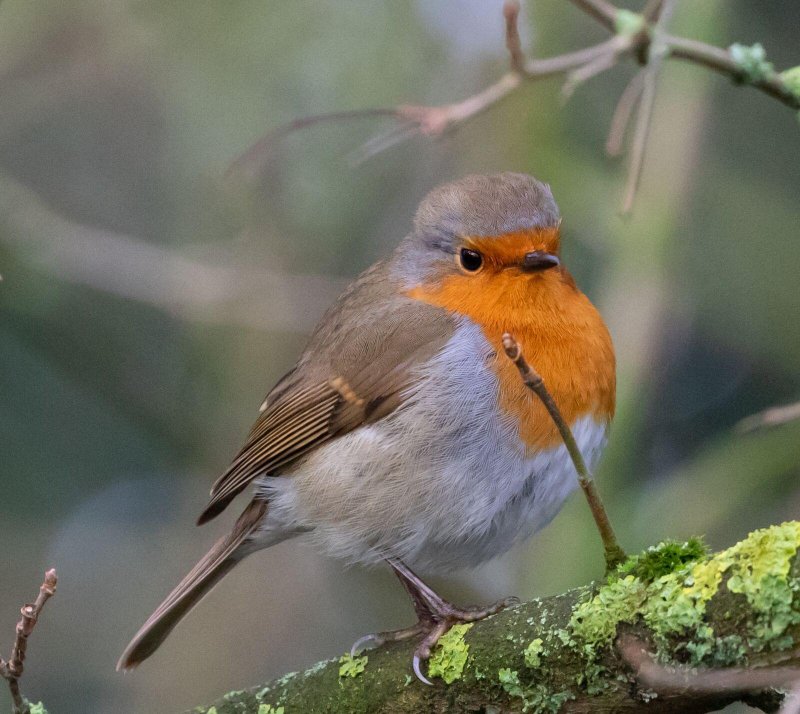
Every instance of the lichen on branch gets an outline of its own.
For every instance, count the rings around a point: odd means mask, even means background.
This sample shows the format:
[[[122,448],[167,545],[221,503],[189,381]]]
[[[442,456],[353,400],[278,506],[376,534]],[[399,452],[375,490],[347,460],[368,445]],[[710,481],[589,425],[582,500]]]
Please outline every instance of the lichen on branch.
[[[795,665],[800,641],[800,570],[796,557],[800,541],[800,521],[756,531],[727,550],[710,554],[696,538],[684,543],[664,542],[628,559],[600,582],[551,597],[529,601],[443,638],[431,661],[435,687],[425,687],[410,675],[410,643],[394,643],[372,651],[362,665],[343,667],[340,658],[319,663],[303,673],[292,673],[259,688],[229,694],[211,707],[193,711],[208,714],[262,714],[283,708],[285,714],[408,712],[433,711],[462,712],[495,707],[498,711],[532,713],[637,711],[660,712],[712,711],[741,698],[758,705],[760,699],[738,692],[655,692],[642,685],[620,651],[620,635],[633,636],[650,647],[655,661],[665,665],[689,665],[701,670],[734,667],[764,670],[776,665]],[[762,696],[774,704],[774,693]]]

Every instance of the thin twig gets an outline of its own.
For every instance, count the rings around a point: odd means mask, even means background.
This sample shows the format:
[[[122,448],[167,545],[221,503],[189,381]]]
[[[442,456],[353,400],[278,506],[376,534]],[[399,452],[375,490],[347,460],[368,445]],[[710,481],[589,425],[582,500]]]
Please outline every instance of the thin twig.
[[[617,63],[617,56],[609,54],[597,58],[591,62],[587,63],[570,73],[563,85],[561,91],[562,100],[567,101],[571,98],[577,88],[582,84],[602,73],[614,67]]]
[[[606,0],[570,0],[579,8],[594,18],[612,32],[615,31],[615,23],[618,10],[614,5]]]
[[[632,81],[619,103],[607,145],[610,153],[618,153],[632,110],[640,99],[624,205],[625,212],[631,209],[641,173],[657,88],[657,74],[664,60],[673,58],[688,61],[726,75],[740,83],[745,82],[794,109],[800,109],[800,98],[775,71],[762,78],[749,79],[727,50],[698,41],[666,34],[665,30],[673,4],[672,0],[649,0],[641,15],[644,25],[641,31],[630,34],[617,31],[618,8],[607,0],[570,0],[576,6],[615,34],[606,41],[590,47],[544,59],[525,59],[518,33],[519,6],[516,0],[508,0],[504,6],[506,44],[510,57],[511,71],[483,90],[461,101],[439,106],[409,105],[330,113],[300,118],[270,132],[234,161],[228,173],[246,172],[257,176],[273,143],[290,133],[317,123],[379,117],[393,118],[400,124],[371,140],[357,152],[359,162],[418,134],[437,138],[495,105],[522,85],[522,80],[536,80],[572,72],[563,91],[568,96],[578,84],[615,65],[627,56],[644,65],[647,73]]]
[[[800,419],[800,402],[778,407],[773,407],[758,413],[754,414],[743,419],[736,425],[735,430],[740,433],[748,433],[762,428],[781,425]]]
[[[518,20],[520,9],[519,3],[515,0],[507,0],[504,4],[503,11],[506,27],[506,46],[510,56],[510,62],[512,71],[521,74],[525,72],[525,56],[522,50],[520,37],[518,29]]]
[[[228,176],[234,174],[254,176],[259,173],[270,150],[279,140],[292,133],[317,124],[328,123],[335,123],[357,119],[383,117],[398,118],[398,107],[380,107],[357,110],[352,110],[326,113],[298,118],[275,128],[249,147],[231,162],[227,171]]]
[[[635,37],[616,36],[582,49],[548,58],[528,60],[525,66],[525,74],[527,79],[540,79],[565,73],[578,68],[603,56],[612,55],[620,57],[630,52],[638,41]]]
[[[615,157],[620,155],[624,139],[632,114],[637,102],[641,96],[644,85],[645,70],[639,70],[632,78],[624,89],[613,114],[605,149],[608,156]]]
[[[9,660],[0,659],[0,675],[7,680],[11,692],[13,707],[13,714],[27,714],[28,708],[20,692],[19,681],[23,673],[28,638],[34,629],[39,615],[47,600],[55,594],[57,583],[57,575],[55,569],[51,569],[45,572],[44,579],[35,602],[31,604],[25,604],[21,609],[21,618],[16,627],[16,635]]]
[[[658,21],[664,5],[664,0],[648,0],[648,1],[641,13],[646,22],[651,23]]]
[[[664,0],[660,8],[660,16],[652,32],[652,39],[648,49],[647,64],[643,81],[643,88],[637,118],[633,142],[628,176],[622,210],[623,214],[628,214],[632,209],[641,177],[657,91],[658,78],[667,49],[663,41],[664,31],[671,17],[675,4],[675,0]]]
[[[606,511],[594,481],[571,431],[550,393],[547,389],[542,378],[526,361],[520,346],[510,334],[505,333],[502,339],[505,352],[509,359],[517,366],[524,384],[536,394],[547,410],[558,430],[576,469],[580,486],[586,498],[603,542],[607,570],[611,570],[626,559],[626,555],[618,543]]]
[[[660,694],[678,693],[687,694],[716,694],[728,692],[747,692],[796,684],[800,678],[800,669],[796,666],[779,666],[752,668],[722,668],[702,670],[680,666],[666,667],[654,661],[652,654],[640,640],[631,636],[622,636],[618,642],[618,649],[622,657],[634,670],[638,681],[644,685]]]
[[[742,69],[734,60],[728,50],[717,47],[692,39],[668,35],[663,38],[671,58],[682,59],[705,67],[730,77],[736,81],[743,82],[746,77]],[[794,109],[800,109],[800,96],[796,95],[782,80],[778,73],[773,73],[766,77],[748,82],[749,86],[754,87]]]

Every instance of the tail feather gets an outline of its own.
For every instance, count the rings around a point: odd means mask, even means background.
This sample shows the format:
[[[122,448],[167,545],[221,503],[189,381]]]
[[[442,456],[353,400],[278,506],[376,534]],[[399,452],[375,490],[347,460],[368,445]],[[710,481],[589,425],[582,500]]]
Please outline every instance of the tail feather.
[[[239,517],[231,533],[217,541],[209,551],[182,580],[147,620],[124,651],[117,665],[117,670],[133,669],[153,653],[181,620],[238,562],[237,552],[263,520],[267,510],[267,502],[254,500]]]

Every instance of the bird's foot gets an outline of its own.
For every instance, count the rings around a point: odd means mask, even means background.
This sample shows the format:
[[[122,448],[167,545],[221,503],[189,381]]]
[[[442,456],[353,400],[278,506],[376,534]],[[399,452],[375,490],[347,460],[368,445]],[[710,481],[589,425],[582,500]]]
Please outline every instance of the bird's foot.
[[[361,651],[378,647],[388,642],[400,641],[422,635],[422,639],[414,652],[412,662],[413,670],[417,678],[426,685],[433,684],[422,672],[422,663],[429,659],[437,643],[454,625],[474,622],[495,614],[508,607],[520,603],[517,597],[510,597],[483,608],[476,607],[460,608],[439,597],[425,601],[425,608],[417,608],[420,619],[414,626],[398,630],[382,632],[366,635],[355,642],[350,650],[353,657]]]

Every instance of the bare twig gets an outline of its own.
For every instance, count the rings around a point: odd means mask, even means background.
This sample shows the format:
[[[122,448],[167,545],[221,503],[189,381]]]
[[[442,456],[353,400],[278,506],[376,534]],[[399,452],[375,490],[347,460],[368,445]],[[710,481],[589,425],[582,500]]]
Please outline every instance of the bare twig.
[[[646,22],[652,23],[658,21],[664,5],[664,0],[648,0],[648,1],[641,13]]]
[[[630,164],[622,211],[626,214],[631,212],[641,177],[656,95],[658,78],[667,50],[663,40],[664,31],[671,17],[675,4],[675,0],[663,0],[658,9],[659,18],[652,32],[652,39],[647,49],[647,65],[644,71],[643,86],[633,141]]]
[[[521,75],[525,70],[525,56],[522,50],[518,27],[518,20],[520,9],[519,3],[515,0],[507,0],[504,4],[503,11],[506,27],[506,44],[510,57],[511,70]]]
[[[526,386],[534,392],[544,405],[558,430],[576,469],[580,486],[586,498],[603,542],[607,570],[611,570],[625,560],[626,556],[618,542],[593,478],[585,462],[569,426],[564,419],[558,407],[546,387],[542,378],[526,361],[520,346],[510,334],[506,333],[503,336],[503,344],[506,354],[516,365]]]
[[[692,39],[667,35],[664,40],[671,58],[682,59],[706,67],[740,82],[746,79],[745,71],[736,63],[728,50],[717,47]],[[777,73],[773,73],[766,77],[750,81],[748,85],[754,87],[794,109],[800,109],[800,97],[788,87]]]
[[[28,638],[34,629],[39,615],[47,600],[55,594],[57,582],[57,577],[55,569],[50,569],[45,574],[44,579],[35,602],[31,604],[25,604],[21,609],[21,618],[16,627],[16,635],[9,660],[0,659],[0,675],[7,680],[11,692],[14,714],[27,714],[28,708],[20,692],[19,681],[23,673]]]
[[[400,118],[398,107],[389,108],[371,108],[327,113],[297,118],[270,131],[231,162],[227,172],[229,176],[233,174],[256,176],[262,168],[271,148],[281,139],[290,134],[317,124],[350,121],[355,119],[388,117],[393,118]]]
[[[631,79],[621,95],[613,115],[605,148],[608,156],[615,157],[621,153],[624,139],[632,114],[637,102],[641,96],[644,85],[645,70],[640,70]]]
[[[800,402],[778,407],[773,407],[745,418],[738,423],[735,428],[739,433],[748,433],[766,427],[776,426],[800,419]]]
[[[722,668],[702,670],[680,666],[666,667],[654,661],[652,654],[640,640],[631,636],[622,636],[617,644],[621,656],[633,669],[639,682],[660,694],[678,693],[682,694],[709,695],[730,692],[751,692],[772,688],[796,685],[800,676],[800,668],[796,666],[767,666],[755,668]]]
[[[611,3],[606,0],[570,0],[577,6],[611,31],[615,31],[615,23],[618,9]]]
[[[615,113],[607,146],[608,153],[615,154],[620,151],[624,134],[634,107],[640,101],[623,210],[629,211],[635,196],[641,173],[657,88],[657,77],[664,60],[674,58],[691,62],[723,74],[740,83],[745,82],[794,109],[800,109],[800,96],[787,85],[778,73],[772,72],[763,77],[750,78],[727,50],[690,39],[668,35],[665,30],[674,4],[672,0],[649,0],[640,16],[642,29],[631,31],[616,27],[621,11],[608,0],[571,0],[576,6],[615,34],[606,41],[590,47],[544,59],[525,59],[518,33],[519,6],[517,0],[508,0],[504,7],[506,45],[509,51],[511,70],[483,90],[459,102],[437,106],[403,105],[392,108],[381,108],[326,114],[298,119],[269,133],[245,152],[232,164],[231,171],[247,171],[256,175],[273,142],[289,133],[316,123],[374,117],[394,118],[398,125],[368,141],[356,154],[360,162],[417,134],[436,138],[492,107],[527,82],[564,74],[569,75],[563,91],[568,97],[579,84],[616,65],[626,57],[645,65],[645,73],[633,80],[621,98]]]

